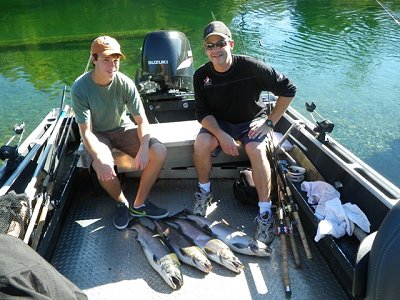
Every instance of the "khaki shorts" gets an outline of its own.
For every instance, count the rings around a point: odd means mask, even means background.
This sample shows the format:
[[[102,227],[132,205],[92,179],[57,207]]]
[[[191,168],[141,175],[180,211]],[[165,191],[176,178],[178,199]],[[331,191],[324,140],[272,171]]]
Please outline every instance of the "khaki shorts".
[[[140,146],[140,141],[137,132],[137,128],[128,128],[130,129],[123,128],[119,128],[114,130],[104,132],[100,132],[94,133],[99,140],[101,142],[108,146],[109,149],[111,150],[115,148],[125,153],[134,158],[135,158],[139,150]],[[85,165],[91,168],[91,166],[93,159],[90,154],[86,149],[85,152]],[[158,139],[154,138],[150,138],[149,147],[157,143],[161,143]]]

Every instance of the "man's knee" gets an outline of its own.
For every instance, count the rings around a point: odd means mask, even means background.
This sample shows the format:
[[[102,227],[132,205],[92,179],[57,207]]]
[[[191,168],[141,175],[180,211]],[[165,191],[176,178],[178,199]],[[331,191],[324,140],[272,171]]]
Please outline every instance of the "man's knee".
[[[195,154],[198,153],[211,153],[214,149],[218,147],[218,142],[216,138],[215,137],[208,133],[201,133],[197,135],[197,136],[194,143],[194,148]]]
[[[256,159],[258,158],[261,159],[265,159],[266,157],[266,147],[265,143],[247,143],[245,146],[245,150],[247,155]]]
[[[153,143],[150,147],[150,150],[159,160],[164,161],[165,161],[167,154],[167,150],[165,146],[165,145],[160,142],[155,142],[157,143]]]

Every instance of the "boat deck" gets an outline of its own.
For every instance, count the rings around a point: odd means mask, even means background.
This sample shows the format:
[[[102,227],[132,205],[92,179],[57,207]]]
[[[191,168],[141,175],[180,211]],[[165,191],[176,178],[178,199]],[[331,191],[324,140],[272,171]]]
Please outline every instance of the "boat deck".
[[[94,189],[94,182],[87,176],[78,182],[80,186],[72,197],[74,199],[51,263],[62,273],[86,293],[90,299],[177,299],[285,299],[279,239],[275,238],[272,244],[274,251],[271,258],[263,258],[236,254],[246,267],[241,274],[236,274],[213,262],[213,271],[207,275],[192,267],[185,265],[181,266],[184,279],[184,283],[180,290],[173,291],[149,264],[133,231],[127,229],[119,231],[114,228],[112,221],[115,211],[115,203],[100,189]],[[289,270],[292,292],[291,299],[347,299],[346,295],[320,255],[311,237],[308,238],[313,256],[312,260],[306,259],[299,237],[295,236],[302,263],[302,269],[296,269],[288,242],[289,256]],[[208,217],[215,220],[225,219],[234,227],[252,235],[255,230],[254,218],[257,208],[243,205],[234,198],[232,187],[233,179],[213,179],[213,191],[218,207]],[[160,179],[153,188],[149,198],[156,204],[168,208],[172,215],[186,208],[192,210],[193,194],[197,183],[196,179]],[[123,182],[123,189],[129,197],[133,199],[138,182],[136,178],[124,177]]]

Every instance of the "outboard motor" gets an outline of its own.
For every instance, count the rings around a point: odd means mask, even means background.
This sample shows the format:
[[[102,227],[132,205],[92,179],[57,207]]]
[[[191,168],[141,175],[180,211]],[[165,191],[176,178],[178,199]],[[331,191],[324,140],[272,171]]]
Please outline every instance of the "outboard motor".
[[[191,91],[193,86],[192,83],[192,77],[194,72],[193,65],[193,58],[191,48],[189,42],[184,33],[176,31],[155,31],[147,34],[144,40],[142,54],[142,77],[149,77],[151,81],[153,81],[159,84],[161,89],[175,89],[187,91]]]
[[[161,30],[148,33],[145,37],[142,50],[141,75],[136,74],[136,82],[138,89],[141,94],[147,115],[150,123],[169,122],[188,120],[194,120],[194,103],[192,78],[194,72],[192,51],[188,40],[184,33],[178,31],[166,30]]]

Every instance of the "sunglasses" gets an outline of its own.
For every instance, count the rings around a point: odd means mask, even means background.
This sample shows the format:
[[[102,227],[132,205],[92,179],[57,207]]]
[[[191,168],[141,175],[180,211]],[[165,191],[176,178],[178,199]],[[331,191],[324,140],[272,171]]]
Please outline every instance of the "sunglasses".
[[[225,47],[228,43],[228,41],[226,40],[223,40],[219,41],[215,43],[206,43],[205,45],[205,49],[210,51],[217,47],[220,48],[221,48]]]

